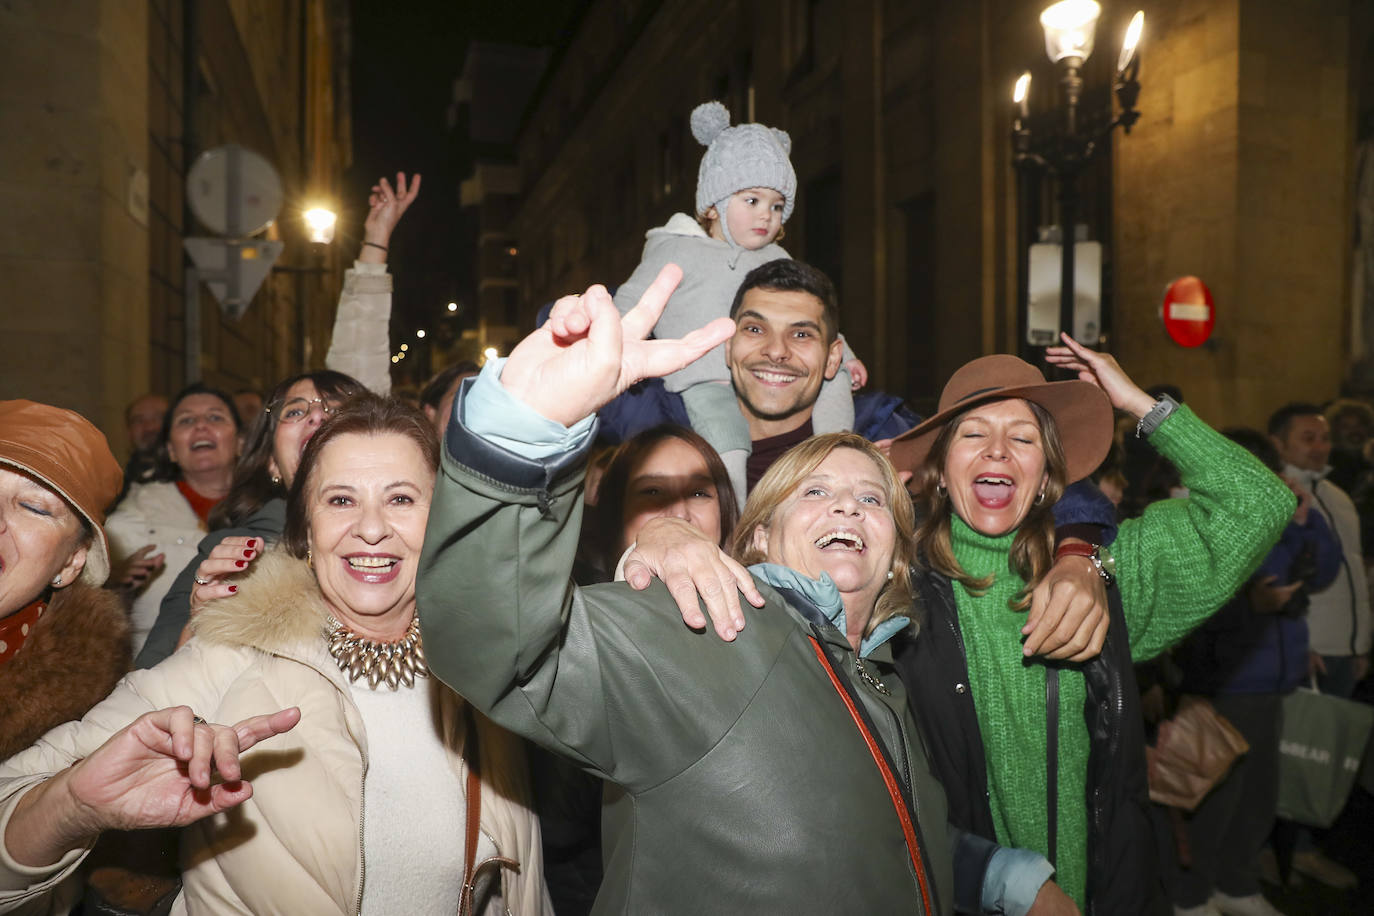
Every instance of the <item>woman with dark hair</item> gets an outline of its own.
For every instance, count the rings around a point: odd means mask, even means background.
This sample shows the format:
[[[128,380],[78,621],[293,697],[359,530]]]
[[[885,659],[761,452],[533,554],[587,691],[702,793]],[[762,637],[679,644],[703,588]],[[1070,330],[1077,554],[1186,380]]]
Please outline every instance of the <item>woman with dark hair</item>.
[[[589,525],[584,527],[583,555],[593,581],[605,582],[616,578],[618,562],[635,541],[640,529],[653,518],[679,518],[702,531],[723,549],[740,518],[738,504],[727,470],[715,449],[693,430],[674,424],[662,424],[639,433],[616,448],[600,480],[596,505],[588,514]]]
[[[420,407],[436,428],[439,435],[443,435],[457,390],[462,380],[480,371],[480,366],[470,360],[463,360],[446,367],[435,374],[420,392],[419,399]]]
[[[201,541],[197,552],[184,566],[163,599],[157,620],[134,664],[148,668],[170,655],[181,642],[189,616],[207,601],[234,593],[235,586],[222,578],[242,571],[263,546],[279,537],[284,519],[284,499],[305,444],[326,416],[347,398],[368,389],[385,395],[390,389],[387,329],[391,308],[391,279],[386,267],[391,234],[405,211],[418,196],[421,176],[397,173],[395,187],[383,176],[370,192],[363,242],[353,268],[346,271],[325,370],[300,374],[284,380],[273,389],[262,412],[252,419],[246,448],[224,502],[210,518],[212,535]]]
[[[428,677],[416,618],[415,581],[439,456],[432,428],[422,414],[392,400],[364,393],[320,427],[304,451],[288,499],[282,547],[259,558],[235,599],[213,602],[193,622],[194,635],[184,649],[153,669],[133,672],[82,720],[58,727],[0,767],[0,910],[62,893],[96,837],[106,830],[179,826],[184,876],[176,912],[545,914],[551,912],[543,883],[537,824],[530,807],[522,744],[470,708],[462,698]]]
[[[243,570],[265,545],[279,538],[285,521],[285,498],[307,443],[322,423],[345,400],[364,391],[362,385],[342,373],[324,370],[292,377],[275,386],[264,409],[253,422],[244,455],[237,464],[229,493],[210,516],[212,532],[199,541],[199,547],[164,595],[156,622],[136,659],[136,667],[152,667],[177,649],[192,611],[213,598],[233,594],[237,587],[211,578]]]
[[[208,529],[209,514],[229,490],[240,445],[241,422],[229,394],[196,382],[177,393],[165,418],[159,447],[160,469],[152,481],[135,485],[110,516],[106,526],[115,563],[110,586],[123,590],[131,605],[132,643],[135,653],[141,649],[157,617],[161,601],[172,584],[173,574],[167,569],[178,570],[195,557],[197,545]]]

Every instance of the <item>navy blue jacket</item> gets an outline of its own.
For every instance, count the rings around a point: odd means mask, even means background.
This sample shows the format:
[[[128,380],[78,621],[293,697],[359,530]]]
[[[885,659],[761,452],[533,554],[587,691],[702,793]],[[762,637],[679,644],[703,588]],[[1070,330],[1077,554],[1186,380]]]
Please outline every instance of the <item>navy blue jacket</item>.
[[[691,426],[680,394],[668,391],[661,380],[656,378],[640,381],[600,410],[599,440],[611,444],[618,444],[642,431],[663,423]],[[859,394],[854,397],[855,431],[871,440],[890,438],[917,425],[921,418],[909,408],[900,397],[880,391]]]
[[[1308,635],[1305,617],[1255,612],[1249,602],[1248,585],[1186,641],[1175,654],[1184,672],[1183,691],[1206,695],[1290,692],[1307,677]],[[1293,582],[1294,563],[1306,549],[1314,559],[1315,576],[1308,582],[1311,590],[1319,590],[1332,583],[1340,571],[1341,550],[1320,512],[1310,511],[1305,526],[1291,521],[1250,582],[1275,575],[1277,586]]]

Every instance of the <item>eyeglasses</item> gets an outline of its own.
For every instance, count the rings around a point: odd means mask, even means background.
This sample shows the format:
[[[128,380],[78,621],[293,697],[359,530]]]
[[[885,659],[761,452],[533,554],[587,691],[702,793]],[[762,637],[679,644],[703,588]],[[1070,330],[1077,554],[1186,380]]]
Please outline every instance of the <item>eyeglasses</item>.
[[[296,397],[266,408],[267,414],[276,413],[279,423],[295,423],[306,419],[311,413],[314,405],[319,405],[320,411],[326,418],[333,415],[337,409],[337,404],[326,398],[312,398],[308,399]]]

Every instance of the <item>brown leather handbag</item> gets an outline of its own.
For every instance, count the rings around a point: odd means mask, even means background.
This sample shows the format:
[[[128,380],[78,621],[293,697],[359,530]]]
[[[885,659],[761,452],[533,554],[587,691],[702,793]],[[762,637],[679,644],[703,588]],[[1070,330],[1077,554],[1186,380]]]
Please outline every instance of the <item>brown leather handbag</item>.
[[[1151,801],[1192,812],[1201,801],[1225,776],[1236,759],[1249,750],[1249,745],[1237,729],[1217,712],[1209,700],[1199,696],[1187,695],[1182,698],[1174,716],[1160,724],[1156,744],[1146,749],[1149,792]]]

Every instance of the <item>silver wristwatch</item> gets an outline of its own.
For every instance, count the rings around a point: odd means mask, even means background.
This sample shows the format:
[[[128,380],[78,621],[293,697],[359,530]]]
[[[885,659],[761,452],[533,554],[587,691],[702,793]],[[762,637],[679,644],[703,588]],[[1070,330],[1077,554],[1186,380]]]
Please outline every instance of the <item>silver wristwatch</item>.
[[[1160,397],[1146,414],[1139,419],[1136,429],[1137,438],[1150,436],[1162,423],[1169,416],[1180,406],[1177,401],[1166,394]]]

